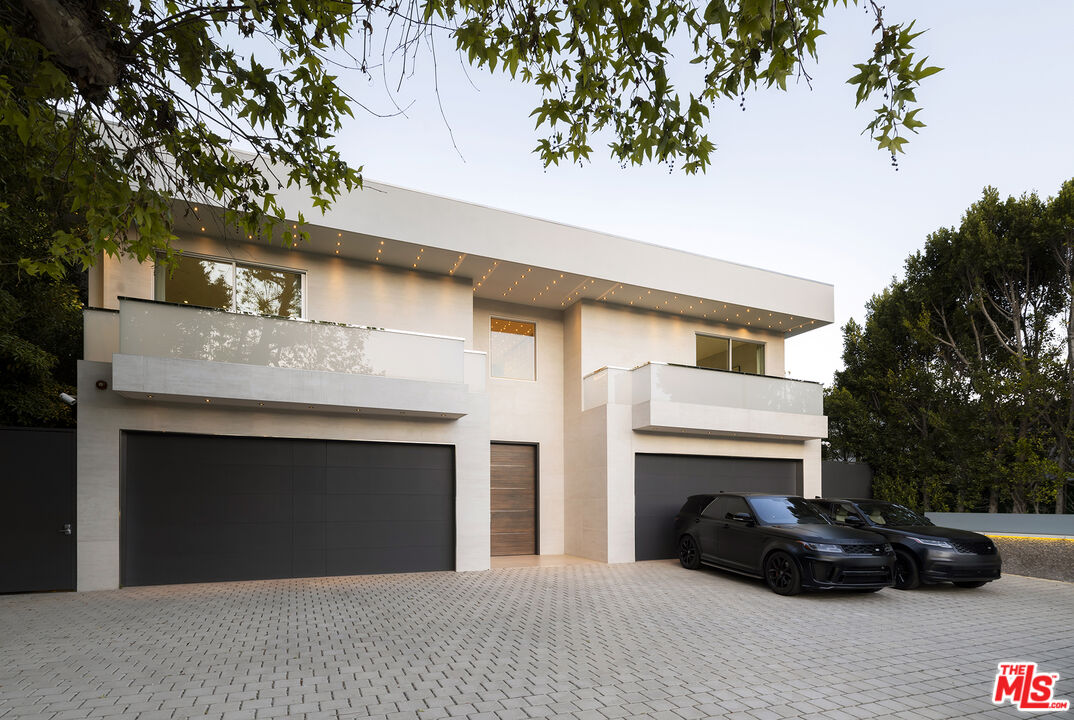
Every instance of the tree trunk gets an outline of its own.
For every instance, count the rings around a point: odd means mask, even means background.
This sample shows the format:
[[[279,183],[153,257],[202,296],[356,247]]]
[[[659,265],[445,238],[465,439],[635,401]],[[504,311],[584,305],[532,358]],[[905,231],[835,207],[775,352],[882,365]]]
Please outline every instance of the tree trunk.
[[[1012,513],[1026,513],[1028,509],[1023,489],[1020,487],[1011,487],[1012,509]]]
[[[69,76],[78,87],[82,95],[91,102],[99,103],[105,99],[119,78],[119,66],[115,53],[110,49],[107,35],[94,25],[96,18],[91,18],[84,3],[74,2],[69,4],[58,0],[22,0],[22,4],[35,20],[38,32],[35,39],[47,48],[56,62],[67,70]]]
[[[998,494],[994,485],[989,490],[989,500],[988,513],[998,513]]]

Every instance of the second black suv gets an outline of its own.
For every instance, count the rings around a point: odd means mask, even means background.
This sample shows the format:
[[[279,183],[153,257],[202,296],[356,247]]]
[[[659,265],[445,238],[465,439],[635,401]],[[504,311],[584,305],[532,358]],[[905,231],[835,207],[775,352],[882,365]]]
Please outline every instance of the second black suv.
[[[834,525],[803,497],[746,493],[720,493],[690,496],[676,517],[674,529],[680,561],[684,568],[696,569],[705,564],[764,579],[771,590],[782,595],[794,595],[806,588],[817,589],[842,588],[873,591],[892,585],[895,558],[890,545],[878,534]]]
[[[1001,577],[1001,559],[995,544],[986,536],[968,531],[936,526],[930,520],[904,506],[889,502],[875,500],[819,498],[811,501],[837,525],[864,529],[880,534],[893,545],[897,557],[895,587],[899,589],[912,589],[923,583],[936,583],[949,581],[959,587],[976,588]]]

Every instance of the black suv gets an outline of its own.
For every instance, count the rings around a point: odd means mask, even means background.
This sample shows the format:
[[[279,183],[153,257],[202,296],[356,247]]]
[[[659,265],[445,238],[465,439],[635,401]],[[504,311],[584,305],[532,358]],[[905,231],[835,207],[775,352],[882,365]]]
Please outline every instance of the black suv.
[[[897,557],[895,587],[899,589],[913,589],[923,583],[936,583],[949,581],[960,587],[975,588],[1001,577],[1001,559],[995,544],[986,536],[968,531],[936,526],[925,517],[901,505],[878,500],[818,498],[810,501],[818,507],[837,525],[866,529],[880,534],[893,545]]]
[[[764,579],[773,591],[782,595],[795,595],[803,589],[825,589],[840,588],[875,591],[892,585],[895,559],[891,546],[878,534],[834,525],[803,497],[746,493],[720,493],[690,496],[676,517],[675,530],[680,561],[684,568],[696,569],[705,564]]]

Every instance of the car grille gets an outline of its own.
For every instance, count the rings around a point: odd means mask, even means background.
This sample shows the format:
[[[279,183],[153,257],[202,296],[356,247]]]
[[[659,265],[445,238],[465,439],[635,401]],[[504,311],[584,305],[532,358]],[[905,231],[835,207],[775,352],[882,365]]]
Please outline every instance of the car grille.
[[[996,552],[995,547],[990,541],[951,541],[952,545],[957,552],[963,553],[984,555],[985,554],[993,554]]]
[[[881,544],[845,544],[840,546],[844,553],[852,554],[881,555],[885,553],[885,547]]]

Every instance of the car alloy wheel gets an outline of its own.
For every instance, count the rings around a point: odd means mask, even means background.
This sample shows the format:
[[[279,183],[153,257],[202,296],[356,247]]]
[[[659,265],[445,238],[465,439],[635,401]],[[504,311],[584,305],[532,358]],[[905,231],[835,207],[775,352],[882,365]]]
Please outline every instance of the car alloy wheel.
[[[799,570],[793,558],[785,552],[777,551],[769,555],[765,562],[765,579],[770,589],[780,595],[795,595],[801,591],[801,579]]]
[[[919,572],[915,561],[910,555],[904,552],[897,551],[894,572],[894,588],[902,590],[908,590],[916,588],[920,585],[920,581]]]
[[[684,568],[694,570],[700,568],[700,550],[695,539],[690,535],[684,535],[680,538],[679,545],[679,555],[680,563]]]

